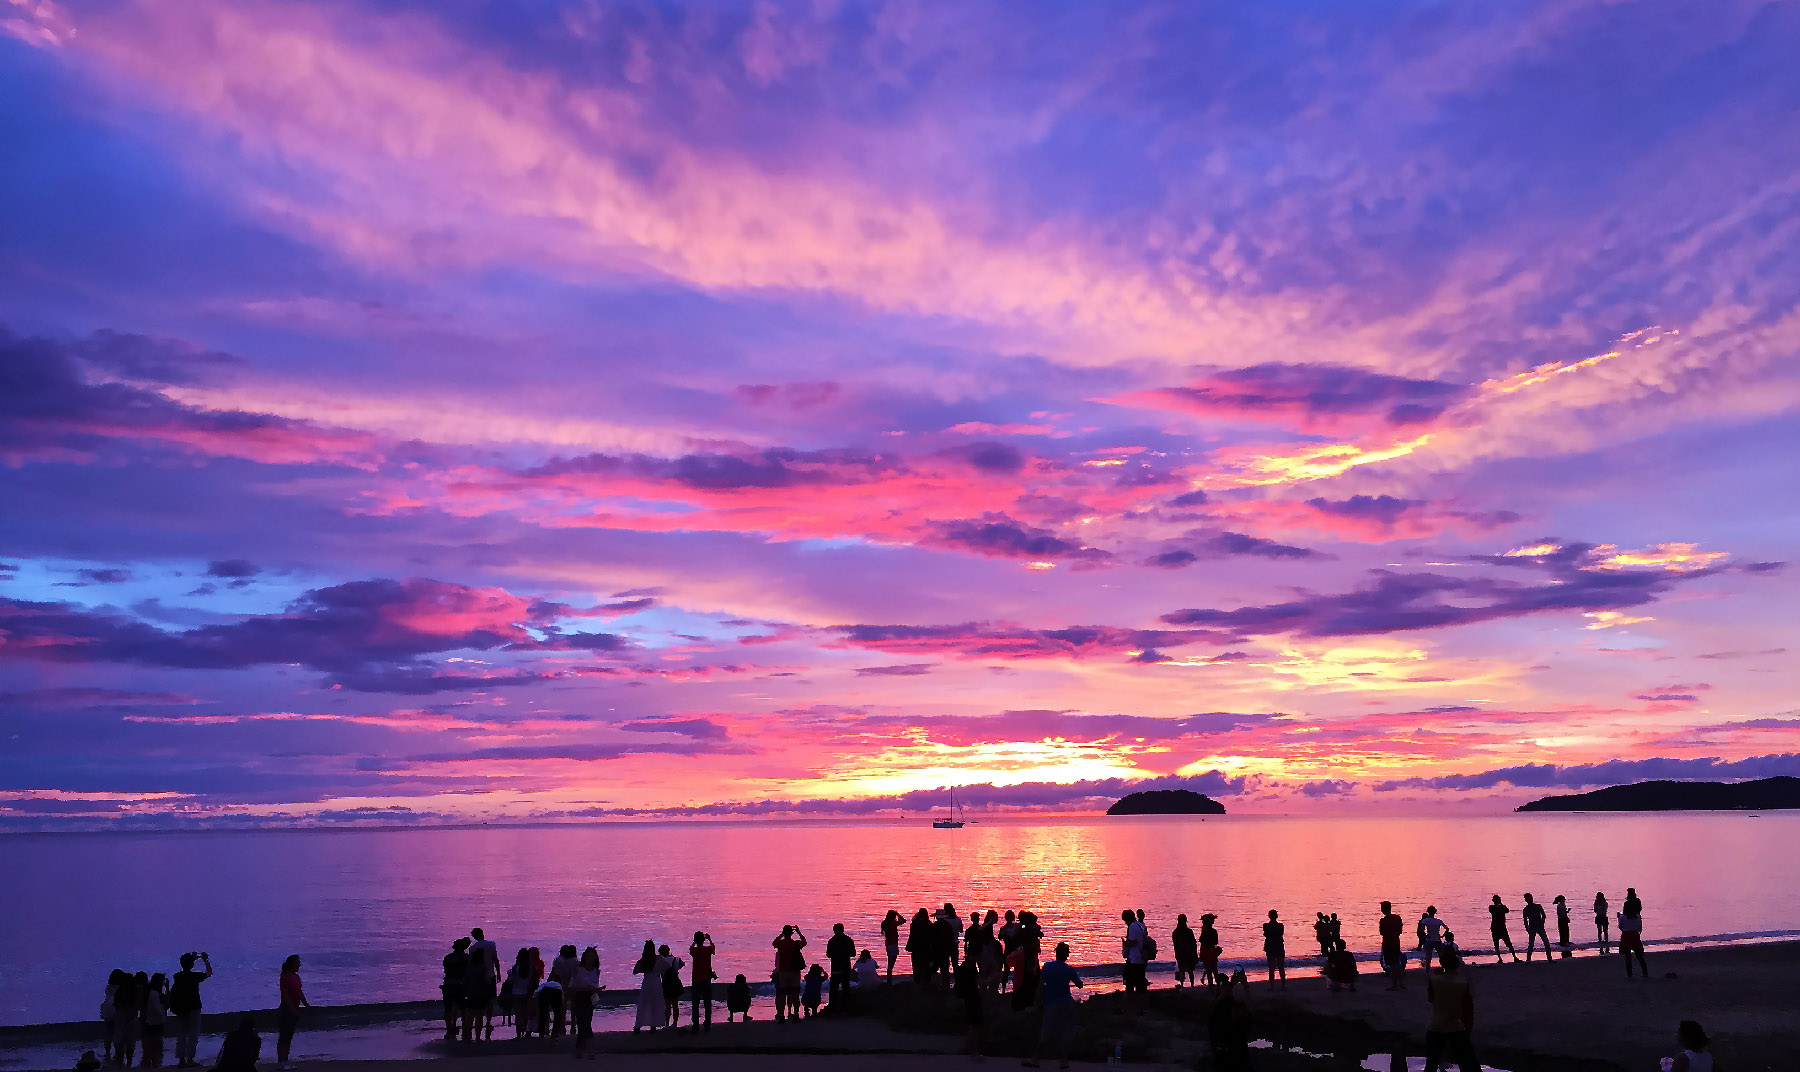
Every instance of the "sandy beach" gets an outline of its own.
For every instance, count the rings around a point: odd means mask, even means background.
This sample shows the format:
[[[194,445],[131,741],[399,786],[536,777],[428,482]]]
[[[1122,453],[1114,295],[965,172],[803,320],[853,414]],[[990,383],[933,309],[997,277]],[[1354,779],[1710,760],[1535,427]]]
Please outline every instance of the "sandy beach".
[[[1495,964],[1492,957],[1471,958],[1477,1005],[1476,1042],[1483,1064],[1510,1072],[1629,1072],[1654,1068],[1671,1050],[1675,1023],[1696,1018],[1713,1034],[1720,1067],[1739,1072],[1794,1069],[1800,1049],[1800,943],[1785,942],[1653,953],[1651,979],[1626,980],[1617,957]],[[594,1045],[609,1068],[803,1070],[841,1065],[843,1055],[857,1054],[859,1067],[911,1072],[965,1061],[960,1014],[952,997],[901,985],[879,991],[851,1016],[826,1015],[798,1024],[719,1022],[709,1034],[597,1032]],[[1392,1058],[1419,1055],[1426,1016],[1424,976],[1414,968],[1403,992],[1389,992],[1378,973],[1365,973],[1358,991],[1332,993],[1312,966],[1295,966],[1285,992],[1256,980],[1249,995],[1259,1047],[1257,1067],[1267,1069],[1406,1068]],[[1158,973],[1147,1011],[1128,1011],[1119,992],[1096,993],[1083,1003],[1076,1061],[1101,1061],[1117,1047],[1128,1064],[1207,1069],[1204,1022],[1211,994],[1170,988],[1168,975]],[[424,1041],[409,1061],[307,1059],[307,1033],[295,1045],[304,1065],[331,1072],[374,1072],[392,1065],[416,1067],[420,1060],[479,1064],[483,1072],[521,1072],[571,1060],[568,1040],[499,1039],[481,1044]],[[990,1007],[984,1045],[990,1063],[1005,1066],[1026,1055],[1035,1033],[1035,1017],[1012,1014],[1003,1001]],[[428,1009],[422,1003],[371,1009],[319,1009],[309,1029]],[[0,1031],[0,1044],[11,1046],[48,1031],[66,1036],[70,1066],[79,1049],[80,1024]]]

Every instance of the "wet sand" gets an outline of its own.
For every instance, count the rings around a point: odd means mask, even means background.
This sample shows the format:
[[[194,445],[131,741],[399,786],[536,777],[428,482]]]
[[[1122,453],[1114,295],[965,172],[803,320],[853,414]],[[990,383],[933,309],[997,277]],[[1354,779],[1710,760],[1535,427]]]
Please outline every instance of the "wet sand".
[[[1699,1019],[1714,1037],[1721,1068],[1737,1072],[1800,1068],[1800,942],[1651,953],[1651,979],[1626,980],[1618,957],[1495,965],[1492,956],[1472,957],[1477,1003],[1476,1046],[1484,1064],[1511,1072],[1635,1072],[1653,1069],[1673,1048],[1674,1026],[1681,1018]],[[902,986],[880,992],[853,1016],[824,1016],[798,1024],[778,1024],[763,1016],[748,1024],[718,1024],[707,1034],[598,1032],[593,1045],[608,1067],[696,1072],[737,1069],[807,1072],[855,1053],[858,1066],[904,1072],[941,1072],[945,1062],[963,1065],[960,1008],[950,996]],[[1256,1067],[1277,1072],[1389,1066],[1391,1055],[1420,1055],[1427,1013],[1424,975],[1410,970],[1405,991],[1388,992],[1379,973],[1364,973],[1356,993],[1331,993],[1310,962],[1294,959],[1286,992],[1255,981],[1250,996],[1255,1031],[1266,1040],[1322,1057],[1259,1050]],[[1082,1007],[1077,1060],[1099,1061],[1117,1045],[1131,1064],[1206,1069],[1204,1027],[1210,994],[1169,989],[1167,974],[1157,973],[1149,1009],[1136,1013],[1115,993],[1094,994]],[[524,1072],[571,1061],[569,1040],[511,1040],[476,1044],[430,1041],[416,1047],[413,1061],[309,1059],[305,1031],[295,1045],[303,1067],[322,1072],[399,1072],[428,1059],[475,1065],[470,1072]],[[1011,1015],[1003,1002],[990,1007],[985,1046],[992,1065],[1014,1068],[1035,1037],[1035,1017]],[[420,1002],[410,1006],[317,1010],[308,1027],[361,1022],[434,1007]],[[67,1031],[80,1025],[0,1031],[0,1044],[15,1044],[24,1032]],[[71,1036],[68,1068],[81,1047]]]

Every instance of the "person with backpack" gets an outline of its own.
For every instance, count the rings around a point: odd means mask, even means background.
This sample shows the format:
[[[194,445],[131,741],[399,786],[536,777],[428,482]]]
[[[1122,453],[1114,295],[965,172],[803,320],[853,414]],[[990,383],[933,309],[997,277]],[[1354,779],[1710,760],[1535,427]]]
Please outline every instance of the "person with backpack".
[[[1121,942],[1124,964],[1122,969],[1125,994],[1130,995],[1147,995],[1147,952],[1148,934],[1144,925],[1129,908],[1122,912],[1121,919],[1126,925],[1126,930]]]
[[[181,970],[174,974],[169,993],[168,1014],[175,1021],[177,1037],[176,1046],[177,1067],[196,1068],[202,1005],[200,985],[214,973],[208,954],[204,952],[189,952],[180,956]],[[204,971],[194,971],[194,965],[198,962],[204,966]]]

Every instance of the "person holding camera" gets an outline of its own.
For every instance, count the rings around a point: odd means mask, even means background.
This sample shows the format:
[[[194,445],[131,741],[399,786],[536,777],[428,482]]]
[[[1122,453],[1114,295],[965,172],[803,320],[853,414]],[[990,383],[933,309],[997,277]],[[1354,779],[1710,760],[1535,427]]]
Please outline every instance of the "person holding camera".
[[[717,949],[708,933],[696,930],[690,949],[691,978],[690,985],[691,1011],[691,1031],[695,1033],[704,1030],[710,1032],[712,1011],[712,981],[716,976],[712,962]]]
[[[168,1000],[168,1017],[174,1021],[176,1028],[176,1054],[178,1067],[189,1068],[198,1066],[197,1051],[199,1041],[202,1000],[200,994],[200,984],[214,973],[207,952],[187,952],[180,957],[181,968],[172,979]],[[204,966],[204,971],[193,970],[196,961]]]

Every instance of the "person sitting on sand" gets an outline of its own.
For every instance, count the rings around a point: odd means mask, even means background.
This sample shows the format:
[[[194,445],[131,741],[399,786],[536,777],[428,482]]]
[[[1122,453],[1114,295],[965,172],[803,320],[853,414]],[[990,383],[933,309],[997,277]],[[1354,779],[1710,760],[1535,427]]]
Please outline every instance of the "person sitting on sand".
[[[1216,1072],[1248,1072],[1250,1065],[1251,1020],[1249,1008],[1239,992],[1247,995],[1247,983],[1240,987],[1236,978],[1221,982],[1221,991],[1208,1015],[1207,1030],[1212,1059],[1212,1069]]]
[[[1569,955],[1567,951],[1571,944],[1570,929],[1571,919],[1565,895],[1558,894],[1554,899],[1556,914],[1556,920],[1559,930],[1558,945],[1563,949],[1565,959]]]
[[[813,963],[803,978],[801,1001],[804,1009],[804,1016],[809,1017],[817,1015],[823,998],[827,977],[824,967],[820,964]]]
[[[252,1017],[244,1016],[235,1028],[226,1035],[221,1047],[214,1072],[255,1072],[256,1062],[260,1055],[261,1042]]]
[[[1503,901],[1499,894],[1494,894],[1488,910],[1492,918],[1490,928],[1496,959],[1500,960],[1500,946],[1504,944],[1516,963],[1519,960],[1508,931],[1507,917],[1511,910]]]
[[[1268,913],[1268,921],[1262,925],[1264,937],[1264,947],[1270,986],[1274,987],[1277,974],[1281,977],[1281,988],[1285,991],[1285,926],[1278,920],[1278,911],[1272,908]]]
[[[1710,1040],[1703,1028],[1697,1021],[1683,1020],[1678,1025],[1677,1040],[1682,1050],[1671,1059],[1664,1059],[1663,1068],[1669,1072],[1714,1072],[1714,1059],[1710,1049]]]
[[[1445,928],[1444,922],[1436,916],[1436,906],[1428,906],[1418,922],[1416,929],[1418,947],[1421,951],[1422,967],[1425,972],[1431,971],[1432,961],[1440,946]]]
[[[1403,989],[1406,958],[1401,945],[1403,919],[1393,911],[1391,902],[1383,900],[1379,906],[1382,913],[1378,928],[1381,939],[1381,964],[1389,980],[1387,990]]]
[[[1642,970],[1645,980],[1649,978],[1642,939],[1642,903],[1637,897],[1634,889],[1627,888],[1627,897],[1618,918],[1619,939],[1617,945],[1624,962],[1628,978],[1633,977],[1633,957]]]
[[[1604,956],[1609,950],[1609,938],[1610,918],[1608,900],[1603,892],[1597,892],[1594,901],[1595,921],[1600,951]]]
[[[1190,988],[1195,984],[1194,973],[1199,960],[1198,942],[1185,914],[1178,914],[1177,924],[1171,934],[1171,949],[1176,963],[1175,984],[1178,989],[1185,979]]]
[[[103,1067],[101,1062],[92,1049],[83,1051],[74,1067],[74,1072],[98,1072]]]
[[[1441,971],[1427,976],[1427,997],[1432,1009],[1425,1039],[1425,1072],[1439,1072],[1446,1054],[1453,1058],[1463,1072],[1482,1072],[1472,1044],[1471,1032],[1474,1021],[1473,989],[1459,954],[1454,949],[1443,949],[1440,955]]]
[[[1218,970],[1218,961],[1222,952],[1218,932],[1215,925],[1217,916],[1211,912],[1201,915],[1201,928],[1198,939],[1202,972],[1201,981],[1210,986],[1217,986],[1221,981]]]
[[[732,983],[727,985],[725,1001],[728,1015],[728,1022],[735,1022],[736,1017],[741,1014],[747,1023],[751,1018],[750,1012],[752,1001],[752,991],[745,974],[738,974]]]
[[[1038,999],[1041,1015],[1040,1031],[1037,1047],[1032,1058],[1022,1062],[1027,1067],[1038,1067],[1041,1056],[1049,1048],[1055,1046],[1062,1070],[1069,1067],[1068,1055],[1076,1024],[1076,1005],[1071,987],[1084,987],[1084,983],[1075,968],[1067,963],[1071,951],[1067,943],[1060,943],[1055,947],[1053,960],[1045,963],[1037,976],[1041,981]]]
[[[1344,940],[1338,938],[1326,963],[1326,975],[1330,983],[1330,990],[1347,989],[1353,993],[1356,989],[1356,980],[1359,973],[1355,955],[1349,951]]]
[[[1537,941],[1541,939],[1548,961],[1550,952],[1550,945],[1546,929],[1546,914],[1542,905],[1537,903],[1531,893],[1523,894],[1525,904],[1521,911],[1521,917],[1527,933],[1527,949],[1526,962],[1530,962]]]
[[[870,950],[863,949],[854,965],[856,987],[860,990],[873,990],[879,985],[882,979],[881,969]]]

